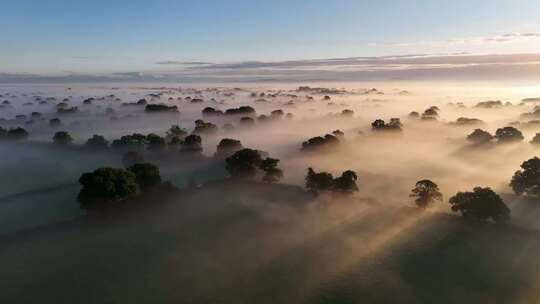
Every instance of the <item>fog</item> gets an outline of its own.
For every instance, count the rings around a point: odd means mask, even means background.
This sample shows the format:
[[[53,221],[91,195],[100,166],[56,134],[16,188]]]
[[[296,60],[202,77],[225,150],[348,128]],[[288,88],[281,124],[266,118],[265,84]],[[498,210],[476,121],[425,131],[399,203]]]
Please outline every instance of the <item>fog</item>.
[[[404,303],[455,302],[529,303],[538,296],[539,211],[536,201],[515,195],[508,183],[523,162],[537,155],[540,146],[529,143],[540,128],[533,113],[540,94],[540,85],[526,82],[390,81],[386,82],[202,84],[179,85],[148,83],[128,84],[0,85],[0,126],[6,129],[22,127],[30,133],[27,141],[0,143],[0,257],[8,275],[3,286],[6,299],[32,302],[27,290],[42,293],[49,299],[86,303],[105,295],[114,303],[153,298],[163,302],[288,303],[319,303],[350,302],[387,303],[397,296]],[[145,160],[157,164],[164,180],[170,180],[182,193],[162,200],[171,202],[146,213],[88,223],[83,220],[89,215],[77,205],[80,174],[102,167],[123,167],[121,153],[108,150],[98,151],[84,149],[85,140],[98,133],[110,142],[130,133],[155,134],[165,137],[173,124],[192,132],[197,118],[218,125],[217,133],[201,133],[203,157],[191,158],[177,151],[158,154],[144,153]],[[260,150],[277,159],[285,176],[275,185],[229,180],[224,160],[213,156],[222,138],[240,139],[243,147]],[[478,186],[493,188],[511,209],[511,223],[505,228],[489,225],[467,225],[451,210],[448,199],[459,191],[469,191]],[[309,167],[318,172],[325,171],[337,176],[348,169],[357,172],[359,191],[349,196],[313,195],[305,190],[305,178]],[[473,145],[466,137],[478,128],[489,132],[511,125],[523,133],[524,141]],[[427,211],[418,209],[409,195],[416,182],[427,178],[438,184],[444,198]],[[208,106],[221,111],[242,106],[255,108],[254,124],[240,123],[241,115],[202,115],[201,111]],[[340,129],[344,134],[337,144],[311,151],[302,148],[302,143],[313,137],[329,134]],[[371,124],[378,118],[387,122],[398,117],[402,125],[400,132],[374,131]],[[149,113],[144,106],[130,104],[143,99],[149,104],[177,106],[179,111]],[[61,148],[51,144],[56,131],[67,131],[74,139],[73,145]],[[437,118],[431,120],[409,117],[412,110],[421,114],[433,105],[439,109]],[[70,261],[70,255],[85,255],[90,248],[99,261],[85,263]],[[83,287],[85,280],[74,273],[78,267],[86,271],[93,293]],[[111,282],[126,277],[143,277],[145,282]],[[260,119],[281,108],[284,115],[275,119]],[[455,123],[459,117],[480,119],[480,122]],[[49,262],[67,258],[52,270]],[[490,108],[478,102],[501,101]],[[77,111],[62,113],[57,109],[77,107]],[[60,118],[60,125],[51,126],[50,119]],[[62,284],[68,284],[72,291],[62,291]],[[224,124],[233,124],[234,130],[223,129]],[[131,263],[141,266],[142,270],[134,270]]]

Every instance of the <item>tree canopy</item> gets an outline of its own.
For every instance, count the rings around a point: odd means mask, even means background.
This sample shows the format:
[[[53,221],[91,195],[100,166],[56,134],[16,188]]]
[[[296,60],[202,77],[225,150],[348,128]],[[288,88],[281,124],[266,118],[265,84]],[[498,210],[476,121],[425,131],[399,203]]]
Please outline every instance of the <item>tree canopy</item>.
[[[510,185],[515,193],[519,195],[525,194],[530,196],[539,197],[540,195],[540,160],[538,157],[534,157],[526,161],[521,164],[522,169],[515,172],[511,180]]]
[[[135,179],[141,190],[146,190],[153,187],[160,185],[162,181],[160,174],[159,168],[153,164],[147,163],[137,163],[127,168],[130,171],[135,174]]]
[[[92,172],[82,174],[78,182],[83,186],[78,195],[78,200],[83,208],[91,208],[95,206],[100,206],[125,202],[127,200],[136,197],[140,192],[140,188],[136,181],[136,175],[131,171],[106,167],[107,168],[100,168]]]
[[[428,179],[424,179],[417,182],[414,187],[411,191],[410,197],[415,198],[416,205],[422,208],[425,208],[432,204],[436,201],[442,201],[443,196],[439,189],[438,185],[432,181]]]
[[[268,158],[263,159],[259,151],[247,148],[245,148],[235,152],[232,156],[226,158],[226,169],[232,178],[242,178],[251,179],[256,177],[260,173],[264,173],[261,181],[268,182],[275,182],[283,176],[282,170],[277,167],[279,161],[278,159]]]
[[[488,187],[484,188],[480,187],[475,187],[472,192],[458,192],[457,194],[450,198],[449,202],[452,206],[452,211],[461,213],[464,218],[483,221],[491,219],[496,222],[504,222],[510,219],[510,210],[499,196],[493,190]]]

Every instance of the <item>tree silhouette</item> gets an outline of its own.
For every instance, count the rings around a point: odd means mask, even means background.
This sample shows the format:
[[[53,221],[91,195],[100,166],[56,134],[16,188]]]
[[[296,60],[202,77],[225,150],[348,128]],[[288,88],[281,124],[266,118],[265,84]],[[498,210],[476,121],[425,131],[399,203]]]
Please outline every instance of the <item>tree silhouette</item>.
[[[55,133],[53,137],[53,142],[55,145],[62,146],[70,145],[73,141],[73,139],[69,133],[65,131],[59,131]]]
[[[442,195],[437,184],[428,179],[424,179],[417,182],[414,187],[411,191],[410,197],[415,198],[416,205],[422,208],[425,208],[436,201],[442,201],[443,196]]]
[[[505,128],[500,128],[496,130],[495,136],[496,137],[499,143],[508,143],[513,142],[522,141],[524,138],[521,132],[517,129],[513,127],[503,127]]]
[[[515,193],[519,195],[525,194],[530,196],[539,197],[540,195],[540,160],[538,157],[534,157],[526,161],[521,164],[522,169],[515,172],[510,183],[510,185]]]
[[[334,179],[331,173],[326,172],[322,172],[316,173],[312,168],[308,168],[308,172],[305,179],[306,183],[306,188],[312,192],[312,193],[317,194],[324,191],[328,191],[332,189]]]
[[[246,148],[236,152],[231,156],[226,159],[226,169],[232,177],[237,178],[253,178],[257,173],[257,171],[262,161],[261,156],[258,151]]]
[[[192,134],[186,137],[185,138],[181,145],[181,152],[190,153],[200,154],[203,150],[202,145],[202,139],[199,135],[193,134]]]
[[[147,163],[137,163],[126,169],[135,174],[135,179],[141,190],[146,190],[152,188],[161,184],[162,180],[160,174],[159,168],[153,164]]]
[[[277,168],[278,162],[279,164],[279,159],[268,158],[264,159],[263,159],[260,165],[260,169],[264,171],[266,173],[263,177],[262,181],[265,182],[271,183],[276,182],[281,178],[283,177],[283,173],[281,169]]]
[[[92,172],[82,174],[78,182],[83,186],[78,195],[78,200],[83,208],[90,208],[100,206],[105,206],[111,204],[118,204],[135,197],[140,193],[140,189],[137,183],[135,174],[128,170],[111,168],[100,168]]]
[[[238,140],[233,139],[229,138],[224,138],[219,142],[215,155],[217,157],[227,157],[231,155],[235,152],[243,148],[243,147],[240,141]]]
[[[103,136],[94,134],[92,137],[87,140],[85,145],[89,148],[96,149],[104,149],[108,147],[108,142]]]
[[[475,129],[472,133],[468,135],[466,139],[470,142],[476,144],[484,144],[490,142],[493,138],[493,136],[488,132],[481,129]]]
[[[499,196],[493,190],[488,187],[484,188],[479,187],[475,187],[472,192],[459,192],[454,196],[450,198],[449,202],[452,206],[452,211],[461,213],[464,218],[483,221],[490,219],[496,222],[505,222],[509,220],[510,214],[510,210]]]
[[[9,129],[6,134],[6,139],[13,141],[18,141],[25,140],[27,139],[29,135],[27,131],[24,128],[18,127],[17,128]]]
[[[281,169],[277,168],[279,161],[278,159],[268,158],[263,159],[259,151],[247,148],[245,148],[236,152],[230,157],[226,158],[226,169],[232,178],[241,178],[250,179],[256,177],[260,172],[264,173],[262,181],[267,182],[275,182],[284,175]]]
[[[355,172],[351,170],[348,170],[343,172],[341,176],[334,179],[333,184],[333,191],[343,193],[347,193],[347,194],[358,191],[358,187],[356,183],[356,182],[358,178],[356,172]]]

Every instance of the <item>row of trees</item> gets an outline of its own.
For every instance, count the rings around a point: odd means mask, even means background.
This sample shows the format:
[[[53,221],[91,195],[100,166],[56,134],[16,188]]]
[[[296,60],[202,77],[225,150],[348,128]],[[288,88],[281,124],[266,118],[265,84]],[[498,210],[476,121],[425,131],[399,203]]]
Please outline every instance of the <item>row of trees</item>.
[[[507,143],[518,142],[524,140],[523,134],[517,129],[513,127],[509,126],[508,127],[500,128],[496,130],[495,135],[481,129],[475,129],[472,133],[467,136],[467,140],[474,144],[479,145],[489,143],[492,139],[496,139],[498,143]]]

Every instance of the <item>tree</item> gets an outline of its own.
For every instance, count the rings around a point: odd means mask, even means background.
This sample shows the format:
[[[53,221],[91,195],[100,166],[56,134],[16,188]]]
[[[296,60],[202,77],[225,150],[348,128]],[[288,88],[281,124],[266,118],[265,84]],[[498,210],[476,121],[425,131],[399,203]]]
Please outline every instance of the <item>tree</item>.
[[[306,183],[306,188],[316,195],[321,192],[328,191],[332,189],[334,182],[333,184],[334,179],[331,173],[326,172],[322,172],[316,173],[312,168],[308,168],[308,172],[305,179]]]
[[[408,117],[411,119],[416,119],[420,118],[420,114],[417,112],[415,111],[413,111],[409,113]]]
[[[243,148],[243,147],[240,141],[238,140],[233,139],[229,138],[224,138],[219,142],[215,155],[217,157],[227,157],[231,155],[235,152]]]
[[[278,159],[268,158],[263,159],[261,152],[253,149],[246,148],[236,152],[231,156],[226,159],[226,169],[232,178],[243,178],[248,179],[253,178],[258,175],[262,171],[264,173],[262,181],[267,182],[275,182],[284,175],[281,169],[277,168],[279,161]]]
[[[85,145],[89,148],[96,149],[104,149],[108,147],[108,142],[103,136],[94,134],[92,137],[87,140]]]
[[[522,169],[515,172],[510,183],[510,185],[515,193],[518,195],[526,194],[530,196],[539,197],[540,195],[540,160],[538,157],[534,157],[526,161],[521,164]]]
[[[443,196],[439,189],[438,185],[430,180],[426,179],[425,180],[421,180],[416,183],[415,186],[411,191],[410,197],[415,198],[416,205],[422,208],[425,208],[436,201],[442,201]]]
[[[111,147],[115,149],[126,150],[142,150],[142,148],[146,145],[147,141],[147,139],[145,135],[138,133],[134,133],[134,134],[122,136],[121,137],[120,139],[113,140]]]
[[[301,151],[316,151],[325,148],[331,148],[335,147],[340,143],[339,138],[339,137],[334,135],[328,134],[327,134],[323,136],[325,137],[319,136],[313,137],[302,143],[302,146]]]
[[[193,131],[194,134],[214,134],[218,132],[218,128],[215,124],[198,119],[198,120],[195,121],[195,127]]]
[[[200,154],[203,150],[202,145],[202,139],[199,135],[193,134],[192,134],[186,137],[185,137],[185,138],[181,145],[181,152]]]
[[[151,133],[146,136],[147,150],[157,152],[165,150],[166,146],[165,138],[164,138],[153,133]]]
[[[260,165],[260,169],[264,171],[265,173],[262,180],[264,182],[272,183],[277,181],[281,178],[283,177],[283,172],[281,169],[277,168],[277,166],[280,160],[271,158],[267,158],[263,160],[262,161]]]
[[[159,168],[153,164],[147,163],[137,163],[126,169],[135,174],[135,179],[141,190],[146,190],[152,188],[161,184],[162,180],[160,174]]]
[[[484,144],[490,142],[493,138],[493,136],[488,132],[481,129],[475,129],[472,133],[468,135],[466,139],[470,142],[474,144],[479,144],[477,145]]]
[[[358,178],[356,172],[355,172],[351,170],[346,170],[348,171],[344,171],[340,177],[334,179],[333,184],[333,191],[335,192],[346,193],[350,194],[350,193],[358,191],[358,187],[356,183],[356,182]]]
[[[73,141],[73,139],[69,133],[65,131],[59,131],[55,133],[53,137],[53,142],[55,145],[62,146],[70,145]]]
[[[11,129],[7,131],[6,135],[6,139],[14,141],[26,140],[27,139],[29,135],[27,131],[24,128],[18,127],[17,128]]]
[[[535,135],[530,142],[531,144],[536,145],[534,146],[540,145],[540,133],[536,133]]]
[[[83,209],[121,203],[133,198],[137,196],[140,192],[139,186],[136,182],[136,176],[131,171],[106,167],[107,168],[100,168],[92,172],[82,174],[78,182],[83,186],[78,195],[78,199]]]
[[[496,222],[505,222],[509,220],[510,214],[510,210],[499,196],[493,190],[488,187],[484,188],[479,187],[475,187],[472,192],[459,192],[454,196],[450,198],[449,202],[452,206],[452,211],[461,213],[464,218],[483,221],[490,219]]]
[[[253,178],[257,173],[259,167],[262,161],[261,156],[258,151],[246,148],[236,152],[231,156],[226,159],[226,169],[232,177],[237,178]]]
[[[389,123],[385,123],[385,121],[381,119],[378,119],[372,122],[371,127],[372,125],[372,131],[402,131],[402,124],[399,118],[391,118],[390,122]]]
[[[499,143],[508,143],[513,142],[522,141],[524,138],[521,132],[517,129],[513,127],[503,127],[505,128],[500,128],[496,130],[495,136],[496,137]]]

